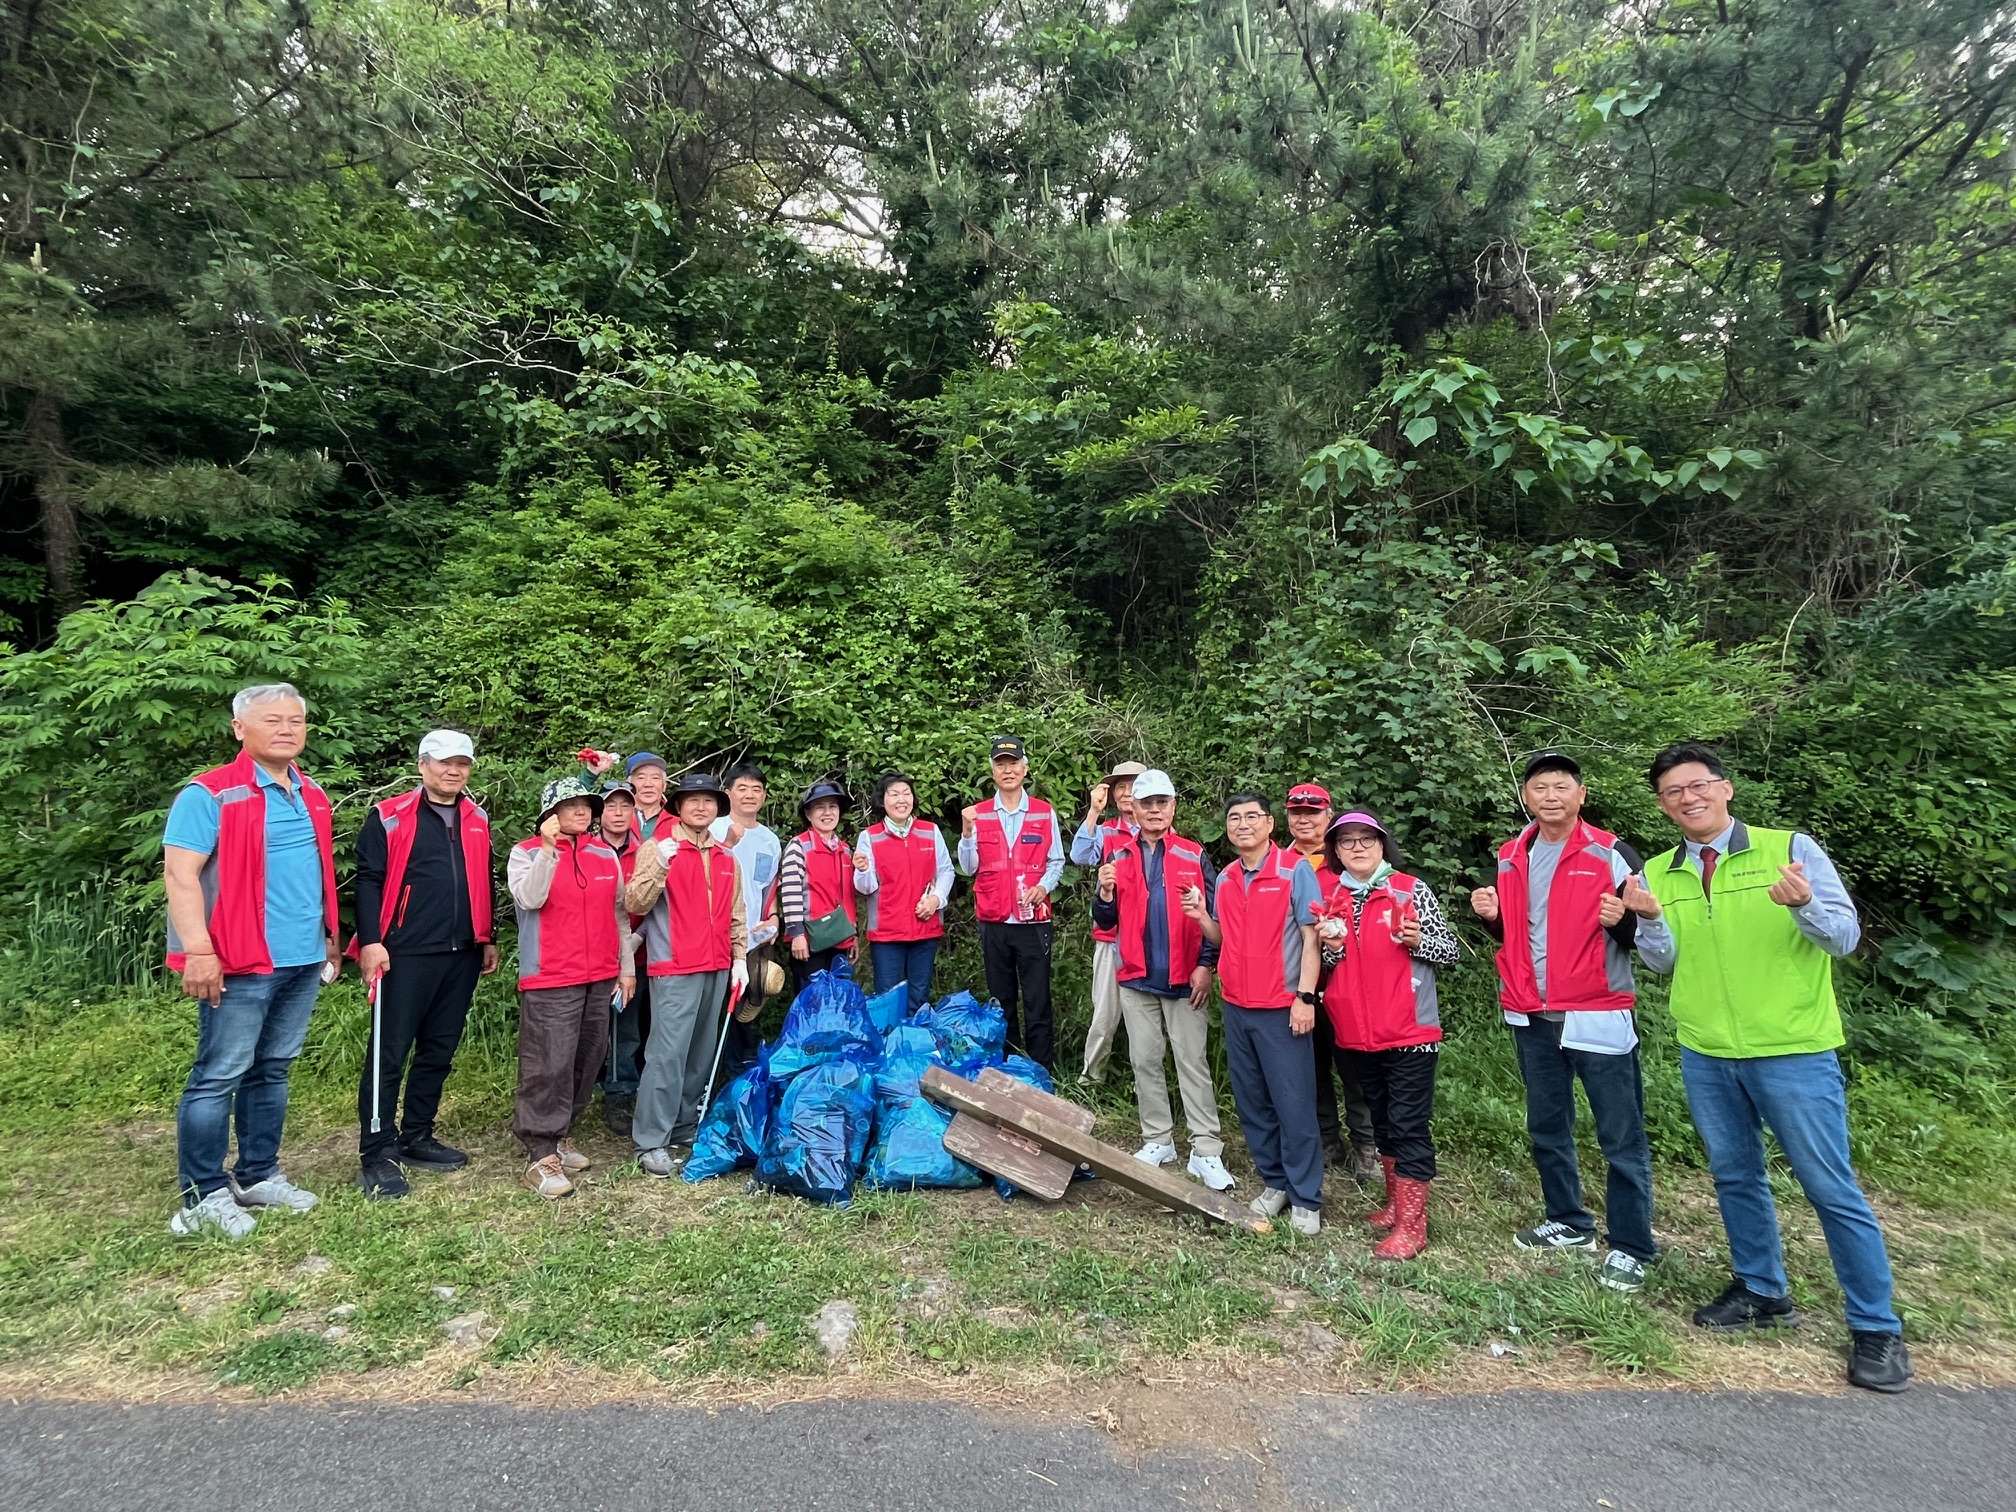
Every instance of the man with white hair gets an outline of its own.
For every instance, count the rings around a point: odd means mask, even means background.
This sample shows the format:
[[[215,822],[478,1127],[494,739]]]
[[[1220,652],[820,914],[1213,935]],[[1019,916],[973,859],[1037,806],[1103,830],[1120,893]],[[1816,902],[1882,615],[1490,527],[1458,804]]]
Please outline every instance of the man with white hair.
[[[334,979],[339,965],[331,806],[325,793],[293,764],[307,741],[306,702],[291,684],[279,683],[244,688],[232,701],[232,731],[242,746],[237,759],[191,778],[172,806],[163,839],[168,911],[168,964],[199,1005],[199,1047],[177,1114],[178,1161],[183,1203],[169,1225],[179,1235],[213,1232],[236,1238],[251,1231],[256,1209],[308,1210],[317,1198],[287,1180],[278,1163],[292,1063],[301,1051],[320,985]],[[235,1172],[223,1169],[235,1118],[239,1151]]]
[[[464,794],[476,758],[472,740],[460,730],[431,730],[418,745],[419,786],[373,806],[357,840],[356,910],[358,959],[367,988],[377,989],[359,1091],[360,1155],[359,1187],[372,1199],[400,1198],[409,1191],[402,1164],[447,1171],[465,1166],[469,1156],[434,1137],[440,1098],[463,1033],[478,977],[496,971],[492,845],[487,813]]]

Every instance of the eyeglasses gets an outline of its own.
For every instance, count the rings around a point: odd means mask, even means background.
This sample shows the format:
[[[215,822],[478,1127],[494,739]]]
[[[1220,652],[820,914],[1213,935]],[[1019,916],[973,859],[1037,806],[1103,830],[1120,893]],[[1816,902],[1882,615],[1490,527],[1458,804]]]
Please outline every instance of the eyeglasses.
[[[1718,784],[1727,779],[1719,777],[1711,777],[1658,789],[1657,797],[1663,802],[1675,802],[1683,797],[1696,798],[1705,796]]]
[[[1341,836],[1336,842],[1338,849],[1365,848],[1375,848],[1382,845],[1381,837],[1376,836]]]

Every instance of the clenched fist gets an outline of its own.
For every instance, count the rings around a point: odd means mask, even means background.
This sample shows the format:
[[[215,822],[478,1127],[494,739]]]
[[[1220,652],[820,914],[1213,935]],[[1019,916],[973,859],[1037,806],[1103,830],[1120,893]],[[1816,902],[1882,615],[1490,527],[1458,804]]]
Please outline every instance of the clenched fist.
[[[1496,886],[1487,886],[1473,890],[1470,896],[1470,905],[1475,915],[1486,922],[1493,922],[1500,918],[1500,908]]]
[[[1599,902],[1599,922],[1603,928],[1611,928],[1622,920],[1627,910],[1621,896],[1614,894],[1606,894]]]

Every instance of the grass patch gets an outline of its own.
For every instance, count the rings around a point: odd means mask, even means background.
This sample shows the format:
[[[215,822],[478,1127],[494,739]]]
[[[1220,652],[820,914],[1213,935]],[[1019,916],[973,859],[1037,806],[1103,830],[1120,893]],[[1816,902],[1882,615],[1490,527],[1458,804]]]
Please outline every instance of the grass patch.
[[[193,1010],[178,997],[138,991],[106,1002],[13,1004],[0,1019],[0,1116],[14,1155],[0,1185],[0,1367],[70,1379],[192,1378],[264,1394],[330,1380],[422,1392],[577,1368],[701,1393],[836,1374],[868,1381],[1110,1379],[1251,1366],[1269,1382],[1531,1384],[1568,1379],[1833,1381],[1845,1340],[1838,1295],[1812,1213],[1778,1172],[1794,1294],[1812,1321],[1796,1340],[1704,1340],[1685,1318],[1727,1275],[1713,1200],[1650,1018],[1648,1096],[1660,1135],[1658,1230],[1669,1251],[1640,1298],[1597,1288],[1590,1259],[1515,1252],[1507,1237],[1539,1212],[1516,1071],[1503,1036],[1466,1023],[1452,1038],[1437,1121],[1445,1153],[1426,1256],[1401,1266],[1372,1260],[1364,1191],[1333,1175],[1321,1238],[1249,1237],[1176,1220],[1102,1182],[1077,1184],[1066,1204],[1002,1203],[989,1191],[865,1195],[843,1212],[749,1190],[740,1176],[694,1186],[647,1180],[591,1119],[581,1141],[597,1164],[575,1199],[543,1204],[515,1184],[521,1166],[509,1136],[511,994],[487,983],[444,1110],[444,1132],[477,1154],[470,1169],[445,1178],[416,1173],[412,1198],[372,1205],[354,1190],[354,1094],[366,1008],[348,983],[325,995],[298,1072],[286,1148],[289,1173],[324,1197],[310,1215],[268,1215],[244,1243],[175,1240],[164,1226],[174,1199],[172,1113],[193,1044]],[[1999,1126],[1953,1131],[1919,1095],[1863,1069],[1852,1088],[1857,1118],[1933,1120],[1933,1132],[1878,1165],[1898,1182],[1881,1191],[1909,1336],[1989,1372],[2016,1373],[2016,1216]],[[827,1360],[810,1320],[833,1299],[853,1302],[859,1329],[843,1358]],[[1127,1144],[1136,1132],[1124,1084],[1092,1095],[1104,1137]],[[443,1324],[482,1314],[462,1345]],[[1981,1168],[1952,1171],[1955,1150]]]

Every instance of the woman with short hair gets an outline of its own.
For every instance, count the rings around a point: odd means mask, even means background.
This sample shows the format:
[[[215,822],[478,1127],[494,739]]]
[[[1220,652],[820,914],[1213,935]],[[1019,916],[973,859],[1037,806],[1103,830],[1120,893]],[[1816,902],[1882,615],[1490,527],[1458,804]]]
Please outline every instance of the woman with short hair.
[[[931,1001],[935,962],[944,933],[943,914],[955,874],[951,857],[938,825],[918,817],[914,782],[901,772],[890,772],[878,780],[870,807],[882,817],[859,837],[855,853],[854,890],[868,900],[867,934],[876,993],[886,992],[899,983],[908,984],[908,1006],[913,1012]]]
[[[1387,1203],[1366,1221],[1389,1232],[1373,1252],[1382,1259],[1409,1259],[1426,1247],[1426,1207],[1437,1164],[1430,1126],[1441,1036],[1435,970],[1456,965],[1458,943],[1432,890],[1400,868],[1406,863],[1396,840],[1374,814],[1354,809],[1334,819],[1325,835],[1326,893],[1317,924],[1328,978],[1322,999],[1337,1040],[1367,1098],[1386,1181]]]

